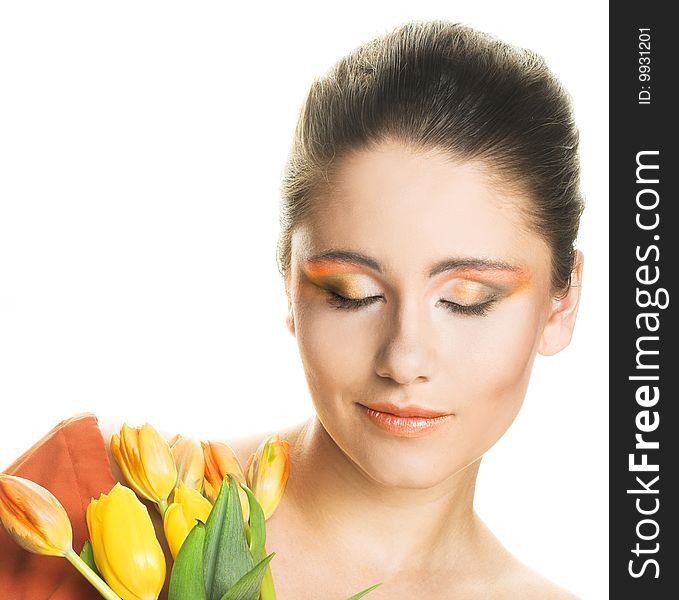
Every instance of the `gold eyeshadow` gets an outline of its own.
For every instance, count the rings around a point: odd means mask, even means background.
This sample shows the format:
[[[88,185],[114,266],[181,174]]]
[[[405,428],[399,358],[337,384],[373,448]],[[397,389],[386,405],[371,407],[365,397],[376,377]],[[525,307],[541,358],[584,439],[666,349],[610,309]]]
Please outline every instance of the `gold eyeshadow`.
[[[328,260],[321,263],[316,263],[305,268],[305,272],[309,280],[315,285],[319,287],[328,289],[347,298],[361,298],[375,294],[381,293],[375,290],[375,286],[370,277],[356,269],[351,265],[339,265],[336,263],[328,264]]]
[[[456,278],[442,295],[447,299],[458,304],[465,305],[470,305],[484,303],[497,297],[502,293],[500,289],[494,286],[489,286],[483,283],[472,280]]]
[[[361,298],[372,294],[369,290],[369,286],[365,285],[366,276],[356,275],[329,275],[319,279],[317,284],[348,298]]]

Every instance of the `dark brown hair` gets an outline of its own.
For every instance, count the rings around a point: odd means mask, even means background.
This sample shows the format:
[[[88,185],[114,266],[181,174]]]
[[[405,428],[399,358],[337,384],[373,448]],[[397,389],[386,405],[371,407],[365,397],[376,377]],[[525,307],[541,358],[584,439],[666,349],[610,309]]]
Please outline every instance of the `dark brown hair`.
[[[297,225],[310,217],[316,203],[322,202],[322,193],[340,159],[357,150],[368,149],[388,140],[397,140],[416,149],[441,151],[456,160],[479,160],[505,182],[517,185],[528,194],[525,209],[530,227],[550,245],[552,260],[552,288],[560,292],[567,291],[574,266],[574,245],[583,204],[579,183],[578,131],[574,123],[570,96],[537,53],[510,45],[494,37],[460,24],[443,21],[410,22],[361,46],[335,63],[328,73],[313,82],[300,113],[291,152],[283,174],[277,259],[280,272],[287,279],[291,261],[291,235]]]

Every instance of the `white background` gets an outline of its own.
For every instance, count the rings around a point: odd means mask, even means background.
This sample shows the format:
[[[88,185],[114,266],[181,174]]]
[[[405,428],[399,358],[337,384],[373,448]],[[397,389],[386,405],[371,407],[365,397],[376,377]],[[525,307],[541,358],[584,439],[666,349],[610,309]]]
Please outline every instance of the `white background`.
[[[608,473],[608,317],[608,155],[608,10],[606,2],[432,2],[286,2],[246,7],[241,3],[53,2],[37,4],[26,0],[0,6],[0,467],[4,467],[61,420],[83,410],[136,425],[148,420],[160,430],[222,440],[289,426],[313,413],[295,341],[285,327],[286,298],[275,261],[280,177],[300,105],[312,80],[352,48],[410,19],[441,18],[460,21],[541,53],[572,94],[581,136],[582,184],[588,201],[578,244],[586,258],[581,308],[572,345],[556,357],[538,358],[523,410],[505,437],[484,458],[478,485],[476,510],[512,552],[538,571],[587,599],[607,599]]]

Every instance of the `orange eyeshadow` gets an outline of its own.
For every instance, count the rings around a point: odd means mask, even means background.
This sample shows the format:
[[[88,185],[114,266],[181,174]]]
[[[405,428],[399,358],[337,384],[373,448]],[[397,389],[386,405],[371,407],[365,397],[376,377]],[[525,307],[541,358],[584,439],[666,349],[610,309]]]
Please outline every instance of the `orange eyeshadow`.
[[[448,276],[445,281],[456,278],[467,279],[502,286],[512,286],[525,283],[529,280],[529,273],[527,268],[521,267],[514,269],[489,269],[469,267],[461,267],[448,272]]]
[[[436,287],[443,285],[454,279],[464,279],[501,287],[521,287],[529,281],[530,275],[528,268],[520,266],[511,268],[476,266],[458,266],[444,272],[445,276]],[[348,275],[360,275],[372,271],[368,268],[356,263],[330,259],[308,260],[304,267],[304,271],[308,277],[316,281],[340,278],[347,283],[351,282],[351,277],[341,277]]]
[[[305,270],[310,277],[317,279],[351,273],[363,273],[367,271],[358,265],[339,261],[327,260],[321,260],[319,261],[309,262],[305,268]]]

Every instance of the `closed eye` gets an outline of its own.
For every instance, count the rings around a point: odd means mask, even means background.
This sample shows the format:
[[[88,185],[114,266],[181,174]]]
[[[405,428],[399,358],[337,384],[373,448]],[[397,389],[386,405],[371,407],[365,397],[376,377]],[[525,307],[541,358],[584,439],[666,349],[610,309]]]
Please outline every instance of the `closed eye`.
[[[466,305],[457,303],[442,299],[439,300],[445,307],[448,310],[456,314],[467,316],[485,316],[493,306],[497,300],[497,298],[492,298],[481,303]]]
[[[485,316],[496,302],[497,298],[493,297],[483,302],[469,305],[460,304],[440,298],[439,302],[448,310],[456,314],[467,316]],[[329,290],[324,290],[328,296],[328,303],[337,309],[350,310],[355,310],[372,304],[384,298],[380,295],[367,297],[358,299],[347,298]]]
[[[346,298],[330,290],[325,290],[328,296],[328,302],[337,309],[342,309],[351,310],[360,308],[369,305],[382,298],[382,296],[373,296],[357,299]]]

